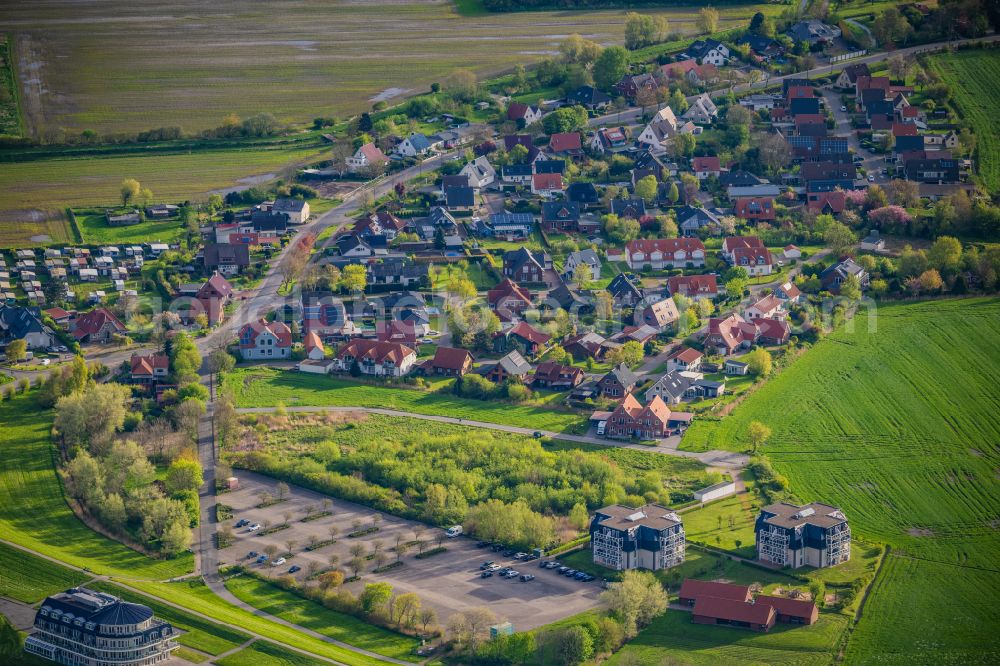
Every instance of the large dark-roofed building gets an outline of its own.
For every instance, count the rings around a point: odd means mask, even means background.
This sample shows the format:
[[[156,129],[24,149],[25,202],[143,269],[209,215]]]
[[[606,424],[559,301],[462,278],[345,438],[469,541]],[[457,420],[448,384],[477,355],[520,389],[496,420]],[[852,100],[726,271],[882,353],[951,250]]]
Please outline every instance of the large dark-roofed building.
[[[683,563],[686,549],[685,535],[681,519],[673,510],[656,504],[649,504],[635,509],[620,505],[613,505],[597,510],[590,526],[593,562],[615,570],[638,569],[660,570]]]
[[[782,502],[770,505],[762,509],[755,526],[756,546],[759,560],[777,565],[798,568],[803,566],[824,567],[837,565],[850,559],[851,534],[846,517],[838,508],[817,502],[802,506]]]
[[[150,607],[124,601],[111,595],[82,588],[73,588],[46,598],[37,612],[34,623],[35,633],[28,637],[25,643],[25,652],[62,664],[97,666],[142,666],[159,663],[170,659],[170,653],[179,646],[174,640],[175,632],[171,624],[155,618]]]

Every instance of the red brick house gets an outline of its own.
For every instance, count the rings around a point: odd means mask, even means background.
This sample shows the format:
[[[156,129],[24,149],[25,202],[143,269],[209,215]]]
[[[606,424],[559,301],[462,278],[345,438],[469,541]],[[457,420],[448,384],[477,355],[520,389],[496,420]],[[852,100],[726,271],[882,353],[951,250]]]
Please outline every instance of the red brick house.
[[[532,306],[530,294],[511,279],[507,278],[495,287],[487,292],[487,301],[491,309],[496,312],[501,321],[512,321],[522,316],[524,311]]]
[[[425,364],[426,374],[457,377],[465,375],[472,368],[473,358],[470,352],[464,349],[445,347],[438,347],[433,358]]]
[[[102,343],[110,342],[116,335],[126,335],[128,331],[126,327],[115,315],[105,308],[98,308],[77,318],[74,324],[72,333],[75,339],[81,343],[87,342]]]
[[[622,363],[602,377],[599,383],[600,394],[604,397],[614,399],[619,399],[629,394],[635,387],[638,383],[639,379],[637,375],[623,363]]]
[[[748,321],[739,315],[734,313],[724,318],[711,318],[709,322],[709,331],[704,342],[706,350],[711,349],[722,355],[729,355],[740,349],[746,349],[756,343],[767,345],[785,344],[791,335],[788,323],[782,320],[763,318]]]
[[[846,203],[846,196],[844,192],[839,190],[828,192],[813,192],[807,194],[807,207],[809,211],[818,214],[825,214],[838,215],[844,211]]]
[[[225,315],[224,308],[231,298],[233,293],[232,285],[218,273],[214,273],[205,284],[201,286],[195,296],[201,307],[201,311],[206,314],[210,324],[214,325],[222,322]]]
[[[499,352],[515,349],[527,356],[534,356],[543,350],[551,339],[551,335],[539,331],[526,322],[520,321],[508,330],[498,333],[494,341],[494,348]]]
[[[581,368],[563,365],[549,361],[538,364],[535,370],[532,382],[533,388],[546,388],[556,390],[564,390],[574,388],[584,380],[585,374]]]
[[[776,219],[776,215],[773,198],[767,197],[744,197],[736,200],[734,207],[734,214],[741,219],[752,221],[772,221]]]
[[[671,411],[659,396],[655,396],[647,406],[643,407],[633,394],[628,394],[621,403],[617,406],[608,419],[605,432],[607,437],[615,439],[629,439],[634,438],[646,440],[662,438],[668,433]]]
[[[749,586],[718,582],[687,579],[683,581],[679,595],[679,602],[683,605],[692,607],[692,619],[693,623],[730,626],[765,633],[777,623],[812,625],[818,620],[818,609],[815,602],[760,594],[754,597]]]
[[[691,299],[706,298],[715,298],[718,294],[718,290],[717,279],[715,275],[698,275],[684,276],[670,276],[667,281],[667,287],[670,295],[681,295]]]

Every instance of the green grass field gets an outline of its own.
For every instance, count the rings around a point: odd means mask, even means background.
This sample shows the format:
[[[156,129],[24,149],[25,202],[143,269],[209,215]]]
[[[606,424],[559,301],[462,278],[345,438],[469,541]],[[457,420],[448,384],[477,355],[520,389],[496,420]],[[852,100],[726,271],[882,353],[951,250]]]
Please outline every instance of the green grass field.
[[[992,193],[1000,192],[1000,133],[995,122],[1000,112],[1000,54],[995,50],[983,49],[979,50],[966,50],[929,56],[928,61],[930,66],[951,88],[953,105],[962,118],[969,123],[977,141],[975,157],[980,176],[985,187]]]
[[[97,582],[89,586],[94,589],[112,594],[130,602],[143,604],[152,608],[156,616],[185,631],[177,639],[180,644],[211,655],[217,655],[236,648],[251,638],[249,635],[185,612],[154,599],[110,583]]]
[[[363,666],[390,663],[364,656],[310,636],[291,628],[270,621],[231,605],[217,596],[200,580],[169,583],[138,581],[129,581],[130,585],[150,595],[170,600],[187,608],[231,625],[238,626],[275,641],[325,657],[349,666]]]
[[[735,552],[746,557],[753,557],[755,553],[754,523],[758,513],[753,509],[755,497],[748,494],[738,494],[700,508],[684,511],[682,515],[686,534],[688,540]],[[740,541],[740,546],[736,546],[736,541]]]
[[[665,664],[682,664],[696,666],[713,666],[717,664],[778,664],[800,666],[824,666],[832,662],[837,644],[848,623],[848,619],[843,615],[823,613],[815,625],[804,627],[777,625],[770,632],[761,634],[733,628],[693,624],[687,611],[668,610],[664,615],[656,619],[622,650],[606,663],[610,665],[618,664],[659,666]]]
[[[27,603],[35,603],[50,595],[83,583],[90,579],[88,575],[66,568],[2,543],[0,543],[0,596],[6,597]]]
[[[240,599],[263,611],[335,639],[380,654],[406,660],[420,644],[417,640],[367,623],[352,616],[330,610],[313,601],[296,596],[264,581],[248,576],[241,576],[227,580],[226,587]]]
[[[89,209],[74,212],[82,233],[84,242],[88,244],[124,244],[158,242],[171,243],[179,241],[184,235],[183,224],[177,219],[161,220],[152,220],[132,226],[116,227],[109,226],[103,211]]]
[[[42,206],[29,209],[0,209],[0,248],[18,248],[60,243],[73,243],[75,239],[64,211],[56,208],[51,208],[42,204]],[[16,202],[9,205],[17,206]]]
[[[940,654],[964,655],[963,631],[940,618],[963,616],[965,600],[971,596],[993,603],[1000,601],[995,554],[1000,543],[996,525],[1000,493],[996,472],[1000,462],[1000,385],[996,381],[998,365],[997,340],[1000,335],[1000,299],[980,298],[882,306],[872,322],[863,314],[854,320],[854,331],[840,330],[821,342],[720,421],[698,420],[685,437],[685,448],[744,448],[746,424],[755,419],[769,424],[774,432],[764,451],[801,499],[828,502],[843,508],[856,535],[871,541],[891,544],[896,553],[921,558],[911,567],[951,572],[937,579],[944,589],[918,576],[895,576],[892,582],[877,581],[871,602],[873,608],[897,609],[909,619],[891,626],[902,635],[919,635]],[[878,615],[873,611],[851,636],[859,645],[878,646]],[[894,646],[893,660],[920,659],[917,645],[901,638]],[[997,622],[991,622],[993,631],[983,634],[983,641],[997,650]],[[886,574],[901,566],[892,555]]]
[[[213,662],[219,666],[326,666],[328,662],[303,655],[266,641],[258,641],[240,651]]]
[[[165,579],[192,571],[193,558],[189,555],[172,560],[154,560],[92,531],[76,518],[66,503],[54,466],[54,447],[50,440],[52,413],[37,409],[32,393],[0,404],[0,449],[3,453],[3,463],[0,467],[0,533],[7,540],[76,566],[89,569],[98,574],[113,574],[131,578]]]
[[[394,409],[422,414],[438,415],[560,432],[576,432],[585,426],[585,419],[579,415],[540,408],[458,398],[448,393],[443,394],[411,389],[374,386],[321,376],[257,367],[236,370],[225,377],[225,385],[233,390],[239,407],[272,407],[282,404],[286,406],[350,406]]]

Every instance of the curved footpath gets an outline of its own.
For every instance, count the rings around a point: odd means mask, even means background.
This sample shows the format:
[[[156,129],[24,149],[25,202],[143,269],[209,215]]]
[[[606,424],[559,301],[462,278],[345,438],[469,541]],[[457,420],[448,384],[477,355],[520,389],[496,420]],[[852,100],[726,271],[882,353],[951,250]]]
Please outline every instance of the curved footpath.
[[[294,406],[282,408],[288,412],[314,412],[321,411],[344,412],[360,412],[397,417],[411,418],[494,430],[530,436],[536,433],[552,438],[575,442],[595,444],[610,447],[627,448],[666,455],[694,459],[706,465],[740,471],[749,463],[748,455],[728,451],[714,450],[699,453],[678,450],[680,438],[674,437],[664,440],[657,446],[650,446],[632,443],[621,443],[595,437],[574,435],[542,430],[441,416],[420,414],[380,408],[333,406]],[[260,407],[258,408],[238,408],[237,413],[274,413],[278,407]]]

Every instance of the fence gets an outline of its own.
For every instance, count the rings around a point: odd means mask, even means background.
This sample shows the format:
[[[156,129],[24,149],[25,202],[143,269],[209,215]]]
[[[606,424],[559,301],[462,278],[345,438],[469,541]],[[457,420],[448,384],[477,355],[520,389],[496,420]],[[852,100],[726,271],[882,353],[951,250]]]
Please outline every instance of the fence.
[[[864,56],[868,54],[868,50],[866,49],[856,51],[831,57],[830,62],[831,64]]]

